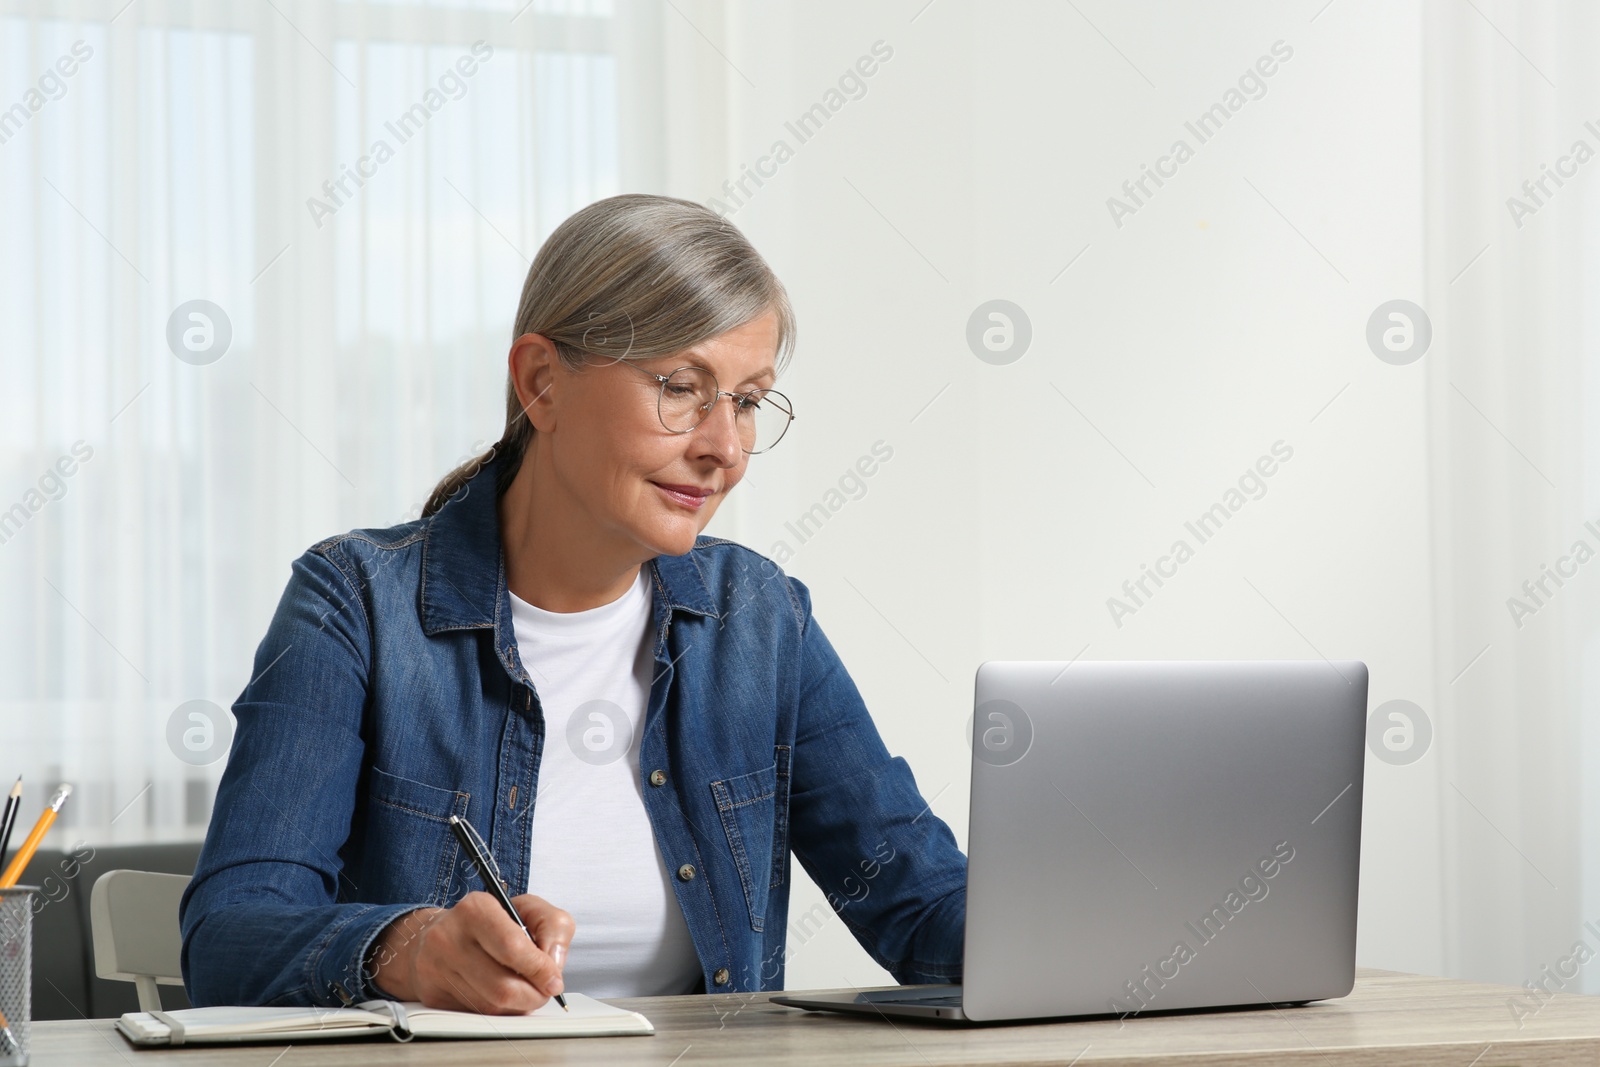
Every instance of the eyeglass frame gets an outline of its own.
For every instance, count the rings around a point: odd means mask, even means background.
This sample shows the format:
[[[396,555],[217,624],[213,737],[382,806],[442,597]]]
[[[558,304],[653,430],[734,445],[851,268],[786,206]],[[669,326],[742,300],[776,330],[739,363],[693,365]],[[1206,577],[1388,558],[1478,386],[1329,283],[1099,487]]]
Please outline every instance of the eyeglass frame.
[[[779,443],[796,417],[791,399],[784,393],[775,389],[757,389],[742,393],[720,390],[715,374],[706,367],[689,364],[685,364],[664,375],[646,370],[623,358],[613,358],[611,362],[624,364],[654,379],[659,383],[657,407],[658,420],[667,432],[677,435],[693,432],[707,419],[720,397],[725,395],[735,400],[747,397],[752,393],[775,394],[780,398],[788,420],[783,430],[771,444],[757,451],[741,450],[747,455],[757,455],[769,451]],[[661,410],[665,386],[674,374],[687,369],[703,372],[711,378],[714,394],[713,399],[702,407],[703,414],[694,425],[682,430],[674,430],[668,426]]]

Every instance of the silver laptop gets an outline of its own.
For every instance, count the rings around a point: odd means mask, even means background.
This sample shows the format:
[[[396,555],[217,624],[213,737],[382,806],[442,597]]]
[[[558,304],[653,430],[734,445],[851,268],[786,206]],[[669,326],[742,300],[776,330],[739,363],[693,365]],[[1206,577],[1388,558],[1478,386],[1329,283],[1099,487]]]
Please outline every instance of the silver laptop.
[[[772,1002],[812,1010],[973,1022],[1292,1004],[1344,996],[1353,988],[1368,672],[1362,661],[985,662],[976,674],[963,984],[908,986],[862,994],[774,995]]]

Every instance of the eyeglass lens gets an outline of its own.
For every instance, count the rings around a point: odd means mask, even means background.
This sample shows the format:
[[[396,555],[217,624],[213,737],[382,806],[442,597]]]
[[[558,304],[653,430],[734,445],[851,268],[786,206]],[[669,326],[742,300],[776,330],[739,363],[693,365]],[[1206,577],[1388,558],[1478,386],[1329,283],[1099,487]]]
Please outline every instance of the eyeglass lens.
[[[684,367],[673,372],[661,386],[659,413],[664,427],[675,434],[687,432],[697,427],[711,411],[717,396],[717,383],[710,373],[698,367]],[[758,389],[730,399],[735,408],[735,422],[743,450],[752,454],[770,449],[784,435],[792,418],[792,411],[786,397],[775,391]]]

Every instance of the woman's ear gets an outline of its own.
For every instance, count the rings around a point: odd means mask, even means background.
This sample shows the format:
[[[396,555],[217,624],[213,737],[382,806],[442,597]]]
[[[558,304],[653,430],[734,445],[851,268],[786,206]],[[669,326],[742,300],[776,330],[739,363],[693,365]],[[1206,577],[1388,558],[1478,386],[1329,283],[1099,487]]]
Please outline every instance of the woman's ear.
[[[512,345],[508,359],[510,376],[525,414],[533,428],[539,432],[548,432],[556,428],[554,380],[560,367],[560,358],[553,342],[538,333],[529,333],[516,338]]]

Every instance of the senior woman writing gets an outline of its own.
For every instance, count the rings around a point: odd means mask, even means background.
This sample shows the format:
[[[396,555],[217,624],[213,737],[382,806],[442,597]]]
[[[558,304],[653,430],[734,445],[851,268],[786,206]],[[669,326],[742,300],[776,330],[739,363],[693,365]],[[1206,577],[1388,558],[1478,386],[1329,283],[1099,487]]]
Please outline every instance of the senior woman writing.
[[[779,442],[793,413],[774,381],[794,342],[794,317],[781,283],[736,228],[700,205],[664,197],[628,194],[594,203],[566,220],[544,243],[525,280],[510,351],[506,429],[494,449],[444,478],[417,521],[329,537],[299,557],[234,712],[238,728],[201,856],[181,907],[184,985],[193,1004],[344,1004],[380,996],[485,1013],[526,1013],[567,988],[599,997],[782,989],[792,851],[869,954],[903,983],[960,981],[966,864],[947,825],[928,811],[906,762],[888,754],[854,684],[812,614],[808,589],[758,552],[700,533],[756,456]],[[480,830],[536,946],[486,891],[447,826],[455,814]]]

